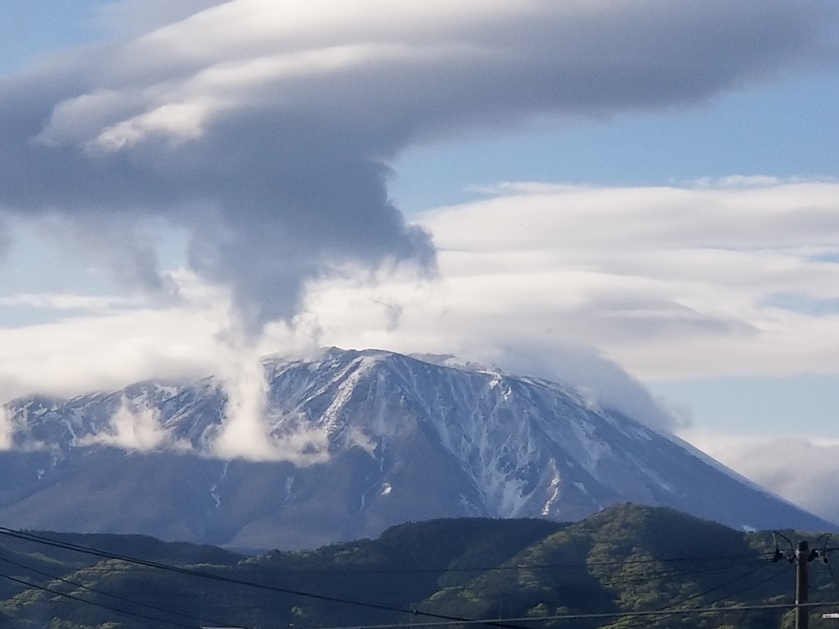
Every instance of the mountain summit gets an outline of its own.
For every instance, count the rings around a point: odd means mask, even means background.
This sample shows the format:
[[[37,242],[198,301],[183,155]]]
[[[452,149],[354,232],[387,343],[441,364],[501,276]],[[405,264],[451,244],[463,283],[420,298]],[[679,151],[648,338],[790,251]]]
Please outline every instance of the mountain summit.
[[[265,360],[267,399],[258,419],[230,408],[234,401],[214,377],[187,384],[137,383],[117,392],[89,394],[66,400],[35,396],[12,401],[4,408],[14,427],[14,449],[0,454],[0,518],[5,526],[92,532],[136,532],[164,538],[248,547],[301,547],[377,534],[394,523],[457,516],[524,517],[576,520],[620,502],[667,506],[738,528],[796,528],[822,531],[833,526],[754,485],[684,443],[615,410],[599,407],[566,386],[538,379],[510,376],[469,366],[454,367],[384,351],[351,351],[332,348],[313,361]],[[245,455],[251,439],[261,460],[219,458],[219,442],[236,440]]]

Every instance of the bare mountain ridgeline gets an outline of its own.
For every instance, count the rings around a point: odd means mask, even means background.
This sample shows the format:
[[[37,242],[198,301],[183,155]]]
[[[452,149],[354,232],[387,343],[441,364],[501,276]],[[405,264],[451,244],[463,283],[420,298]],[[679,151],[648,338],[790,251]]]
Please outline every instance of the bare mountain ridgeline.
[[[226,394],[215,378],[180,384],[139,383],[116,392],[85,395],[68,400],[29,397],[8,403],[6,413],[14,425],[14,449],[0,453],[0,518],[6,526],[86,532],[144,533],[169,540],[183,540],[252,548],[299,548],[378,534],[397,523],[447,517],[542,518],[558,521],[579,520],[619,502],[667,506],[742,529],[793,527],[806,530],[827,530],[833,526],[752,484],[683,443],[613,409],[604,408],[560,384],[469,367],[451,367],[384,351],[348,351],[332,348],[313,361],[265,360],[268,397],[263,412],[265,442],[252,458],[221,459],[214,445],[226,429]]]

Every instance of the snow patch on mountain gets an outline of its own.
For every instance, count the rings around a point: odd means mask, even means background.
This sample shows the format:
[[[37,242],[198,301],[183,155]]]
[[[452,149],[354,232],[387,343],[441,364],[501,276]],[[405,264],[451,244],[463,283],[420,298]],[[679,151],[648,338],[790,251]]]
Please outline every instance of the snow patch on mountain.
[[[550,481],[548,486],[550,491],[550,496],[544,505],[541,511],[541,516],[548,517],[551,515],[553,506],[557,503],[560,495],[560,491],[561,477],[557,469],[555,460],[552,457],[549,462],[550,470]],[[582,487],[582,484],[577,484],[581,487]]]

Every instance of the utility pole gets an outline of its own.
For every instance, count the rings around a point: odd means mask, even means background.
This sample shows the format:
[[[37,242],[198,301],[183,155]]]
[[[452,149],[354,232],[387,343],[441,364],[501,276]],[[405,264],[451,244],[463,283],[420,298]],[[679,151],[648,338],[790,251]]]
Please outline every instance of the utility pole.
[[[776,563],[785,557],[790,563],[795,565],[796,577],[794,610],[795,614],[795,629],[808,629],[809,621],[809,606],[808,593],[809,589],[808,572],[808,564],[817,558],[821,558],[824,563],[828,564],[830,550],[826,544],[832,534],[823,534],[816,542],[814,548],[810,549],[808,541],[800,540],[795,549],[791,540],[783,534],[777,531],[772,531],[775,547],[772,562]],[[789,553],[784,553],[779,549],[776,536],[783,538],[788,544],[790,549]],[[839,613],[835,614],[824,614],[823,618],[839,618]],[[823,547],[819,550],[818,546],[823,537],[825,539]]]
[[[806,604],[808,603],[808,565],[812,558],[809,550],[809,546],[807,540],[801,540],[795,553],[796,573],[795,614],[795,629],[808,629],[809,612]]]

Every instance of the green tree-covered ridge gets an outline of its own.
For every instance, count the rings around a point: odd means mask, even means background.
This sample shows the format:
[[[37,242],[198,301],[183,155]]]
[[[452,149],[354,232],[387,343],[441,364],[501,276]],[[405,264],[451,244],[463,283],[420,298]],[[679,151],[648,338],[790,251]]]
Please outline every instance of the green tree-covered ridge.
[[[741,611],[735,607],[793,602],[794,567],[785,559],[772,563],[773,538],[770,532],[744,533],[668,509],[620,505],[572,525],[538,520],[459,519],[412,523],[390,528],[378,540],[361,540],[304,551],[270,553],[247,557],[214,547],[160,542],[143,536],[36,533],[55,542],[51,545],[3,533],[0,543],[0,627],[72,629],[93,628],[127,629],[229,625],[253,628],[354,626],[399,623],[441,622],[445,618],[490,619],[503,626],[582,628],[767,628],[789,626],[790,615],[785,609]],[[822,560],[811,563],[811,601],[839,601],[839,586]],[[789,539],[805,538],[826,546],[825,536],[785,531]],[[619,614],[650,611],[682,611],[678,614],[628,617]],[[820,616],[824,609],[813,610],[811,627],[832,626]],[[98,556],[70,549],[75,545],[104,551]],[[566,618],[589,614],[615,614],[598,618]],[[143,559],[144,564],[106,556]],[[720,611],[690,612],[711,607]]]

